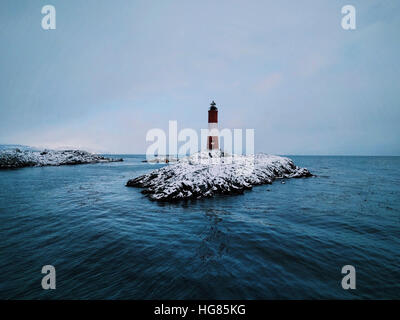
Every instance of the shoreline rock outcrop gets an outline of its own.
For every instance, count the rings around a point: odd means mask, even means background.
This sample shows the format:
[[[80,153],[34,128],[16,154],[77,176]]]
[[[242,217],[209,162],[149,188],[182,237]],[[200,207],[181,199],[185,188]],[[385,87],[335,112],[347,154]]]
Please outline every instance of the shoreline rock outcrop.
[[[126,186],[144,188],[142,192],[148,196],[151,200],[164,201],[174,201],[186,199],[199,199],[214,196],[218,194],[240,194],[256,185],[267,184],[272,183],[275,179],[284,178],[295,178],[310,177],[313,175],[305,168],[301,168],[295,165],[291,159],[284,157],[263,154],[249,155],[225,155],[219,151],[202,151],[191,156],[181,159],[176,164],[171,164],[151,172],[128,181]]]
[[[17,148],[9,150],[0,150],[0,169],[13,169],[27,167],[55,166],[85,164],[100,163],[117,162],[124,160],[121,158],[116,159],[112,158],[108,158],[100,155],[92,154],[88,152],[80,150],[65,150],[61,151],[49,150],[40,151],[22,150]]]

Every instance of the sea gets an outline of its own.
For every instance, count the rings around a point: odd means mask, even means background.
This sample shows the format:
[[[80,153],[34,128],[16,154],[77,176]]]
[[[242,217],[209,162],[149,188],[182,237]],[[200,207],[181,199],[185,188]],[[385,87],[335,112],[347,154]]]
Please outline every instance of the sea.
[[[289,156],[299,166],[308,168],[315,176],[310,178],[277,180],[271,185],[257,186],[241,195],[226,196],[172,203],[160,203],[149,200],[139,189],[124,186],[128,180],[162,166],[142,162],[144,155],[113,155],[124,158],[124,162],[54,167],[39,167],[0,171],[0,299],[400,299],[400,157],[304,156]],[[56,271],[56,290],[42,289],[42,268],[46,265],[53,265]],[[356,289],[344,289],[342,267],[354,266]]]

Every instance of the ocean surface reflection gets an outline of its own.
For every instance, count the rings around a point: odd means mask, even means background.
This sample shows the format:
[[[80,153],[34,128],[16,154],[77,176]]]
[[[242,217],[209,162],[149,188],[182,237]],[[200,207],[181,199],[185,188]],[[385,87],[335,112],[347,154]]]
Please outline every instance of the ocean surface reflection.
[[[56,167],[28,168],[0,172],[0,299],[266,299],[339,298],[343,299],[364,298],[400,298],[400,241],[399,237],[400,207],[400,157],[337,157],[297,156],[292,158],[297,165],[306,167],[318,177],[288,180],[283,184],[277,181],[271,185],[259,186],[241,196],[220,196],[215,198],[177,203],[158,203],[149,201],[138,189],[124,187],[127,180],[162,165],[153,165],[140,162],[144,156],[123,155],[125,162],[117,163]],[[47,264],[55,265],[57,272],[57,290],[47,291],[41,289],[41,267]],[[341,267],[347,264],[355,265],[357,272],[357,289],[346,291],[341,288]]]

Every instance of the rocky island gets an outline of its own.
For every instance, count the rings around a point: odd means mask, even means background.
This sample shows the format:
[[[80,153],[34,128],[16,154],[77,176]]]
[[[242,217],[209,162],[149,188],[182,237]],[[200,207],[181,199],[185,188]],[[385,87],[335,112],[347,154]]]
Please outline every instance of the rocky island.
[[[124,161],[121,159],[108,158],[100,155],[92,154],[88,152],[79,150],[65,150],[61,151],[49,150],[40,151],[32,150],[22,150],[18,148],[13,149],[3,150],[0,151],[0,169],[11,169],[27,167],[71,165],[83,164],[100,163]]]
[[[272,183],[275,179],[284,178],[299,178],[313,176],[306,168],[301,168],[295,165],[291,159],[284,157],[263,154],[249,155],[241,155],[229,156],[218,150],[211,151],[203,151],[179,160],[177,163],[169,165],[133,179],[129,180],[126,185],[130,187],[139,187],[145,189],[141,192],[148,196],[151,200],[164,201],[173,201],[185,199],[198,199],[207,197],[211,197],[218,194],[240,194],[256,185],[267,184]]]

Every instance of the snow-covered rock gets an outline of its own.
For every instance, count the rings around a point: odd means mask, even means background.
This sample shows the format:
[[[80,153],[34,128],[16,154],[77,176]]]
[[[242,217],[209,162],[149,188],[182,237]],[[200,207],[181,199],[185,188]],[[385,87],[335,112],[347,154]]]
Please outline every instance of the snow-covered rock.
[[[41,151],[38,148],[24,145],[16,144],[0,144],[0,150],[13,150],[17,149],[21,150],[36,151]]]
[[[151,200],[168,201],[173,201],[183,199],[197,199],[213,196],[217,194],[240,194],[256,185],[272,183],[276,178],[294,178],[309,177],[313,175],[306,169],[296,166],[291,159],[284,157],[262,154],[250,155],[246,156],[242,155],[225,155],[219,151],[203,151],[179,160],[177,163],[169,165],[128,181],[126,186],[146,188],[141,192],[147,194]]]
[[[69,165],[84,164],[106,162],[124,161],[121,159],[117,159],[109,158],[79,150],[67,150],[61,151],[47,150],[41,151],[21,150],[18,148],[11,150],[4,150],[0,151],[0,169],[20,168],[34,166],[52,166]]]

